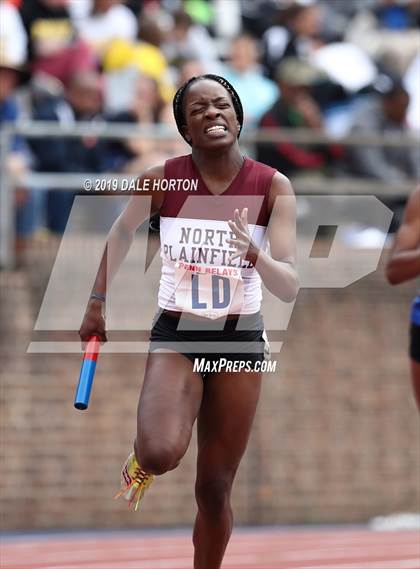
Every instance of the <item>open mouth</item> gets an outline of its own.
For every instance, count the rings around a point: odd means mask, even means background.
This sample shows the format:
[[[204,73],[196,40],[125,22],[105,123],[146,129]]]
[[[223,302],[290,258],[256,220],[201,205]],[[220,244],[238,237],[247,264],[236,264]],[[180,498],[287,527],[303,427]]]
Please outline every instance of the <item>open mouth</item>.
[[[227,131],[227,127],[224,125],[214,125],[210,126],[205,129],[205,133],[212,136],[217,135],[223,134]]]

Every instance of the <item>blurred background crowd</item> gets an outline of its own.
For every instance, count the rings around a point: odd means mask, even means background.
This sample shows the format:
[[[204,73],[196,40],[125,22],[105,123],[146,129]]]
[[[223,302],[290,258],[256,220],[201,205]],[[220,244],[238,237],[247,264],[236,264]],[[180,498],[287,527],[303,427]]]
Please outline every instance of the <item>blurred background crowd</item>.
[[[281,142],[259,143],[251,150],[254,157],[290,176],[357,177],[397,184],[419,179],[420,167],[417,147],[346,146],[342,141],[346,135],[412,131],[420,129],[420,65],[419,44],[420,2],[409,0],[125,0],[0,0],[0,125],[31,120],[52,121],[67,129],[79,121],[173,126],[171,101],[177,87],[194,74],[215,73],[225,76],[239,92],[245,111],[245,133],[258,128],[304,128],[329,134],[332,144]],[[27,138],[17,135],[12,137],[6,162],[9,175],[19,181],[25,172],[85,173],[125,173],[131,176],[158,162],[189,151],[180,137],[158,142],[152,138],[116,139],[61,137]],[[35,190],[18,182],[15,197],[18,260],[28,240],[41,231],[60,234],[64,231],[74,196],[74,191]]]

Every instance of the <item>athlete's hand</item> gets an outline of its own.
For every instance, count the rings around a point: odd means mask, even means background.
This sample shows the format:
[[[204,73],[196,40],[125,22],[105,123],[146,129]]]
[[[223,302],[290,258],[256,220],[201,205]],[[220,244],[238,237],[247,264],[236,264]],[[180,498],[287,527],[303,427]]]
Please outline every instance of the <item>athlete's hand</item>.
[[[102,312],[102,301],[95,299],[90,299],[79,331],[79,335],[81,339],[83,351],[85,348],[86,342],[93,336],[99,336],[101,343],[107,342],[105,323],[105,319]]]
[[[253,243],[248,226],[248,209],[244,208],[240,214],[238,209],[235,209],[234,214],[234,220],[229,220],[228,224],[235,237],[234,239],[227,239],[227,243],[235,247],[236,251],[229,256],[229,262],[239,257],[243,258],[250,261],[255,265],[256,260],[258,256],[258,247]]]

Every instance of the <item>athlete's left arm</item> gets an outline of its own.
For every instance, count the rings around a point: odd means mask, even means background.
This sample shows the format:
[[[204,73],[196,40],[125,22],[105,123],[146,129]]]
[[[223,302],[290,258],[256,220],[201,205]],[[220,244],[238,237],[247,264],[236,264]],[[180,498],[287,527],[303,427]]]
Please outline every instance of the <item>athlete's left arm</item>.
[[[268,209],[270,216],[268,228],[268,235],[270,243],[271,256],[253,243],[247,225],[247,212],[245,209],[241,214],[236,209],[234,220],[228,223],[237,239],[229,241],[236,247],[238,253],[233,258],[240,255],[252,262],[270,292],[285,302],[291,302],[296,298],[299,288],[299,282],[296,267],[296,200],[290,181],[284,176],[277,172],[273,177],[268,200]]]
[[[401,283],[420,276],[420,185],[410,196],[407,204],[402,223],[395,237],[394,242],[386,267],[386,275],[389,283],[393,285]]]

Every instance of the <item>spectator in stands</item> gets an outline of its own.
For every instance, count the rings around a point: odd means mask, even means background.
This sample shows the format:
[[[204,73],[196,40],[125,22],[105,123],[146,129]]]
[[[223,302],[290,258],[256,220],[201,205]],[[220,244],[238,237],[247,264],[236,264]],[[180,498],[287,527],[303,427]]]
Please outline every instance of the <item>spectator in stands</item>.
[[[107,171],[110,167],[106,143],[91,137],[78,138],[72,137],[55,138],[35,138],[31,143],[37,162],[36,166],[38,171],[49,172],[78,173],[87,172],[91,173]],[[72,125],[79,121],[97,122],[103,120],[102,111],[102,87],[100,75],[93,71],[81,71],[73,76],[69,81],[64,98],[46,98],[42,99],[39,107],[34,110],[34,119],[56,122],[64,127]],[[47,228],[54,232],[60,233],[64,231],[71,209],[75,193],[68,191],[51,190],[47,192],[46,215]]]
[[[170,64],[176,63],[180,59],[195,59],[200,61],[206,73],[218,73],[220,70],[220,64],[215,44],[205,27],[194,23],[191,17],[184,10],[176,11],[173,17],[173,27],[169,32],[162,47],[165,54]]]
[[[21,113],[20,105],[16,95],[19,86],[28,79],[28,74],[24,67],[26,52],[26,35],[18,12],[14,6],[2,1],[0,5],[0,127],[17,122]],[[18,184],[14,191],[15,203],[15,223],[16,233],[15,248],[16,266],[20,266],[24,260],[24,254],[28,241],[32,235],[36,224],[35,200],[33,192],[23,186],[20,180],[27,172],[31,165],[31,157],[29,149],[22,137],[15,135],[12,139],[5,161],[6,172],[2,172],[4,179],[7,174],[13,179],[13,183]]]
[[[27,55],[27,36],[19,13],[15,6],[5,0],[0,0],[0,48],[1,52],[7,49],[7,58],[10,63],[21,65],[26,61]]]
[[[233,85],[240,95],[244,109],[245,121],[248,126],[255,126],[263,114],[272,106],[278,95],[278,89],[275,83],[264,76],[258,65],[258,48],[256,40],[249,35],[241,35],[232,42],[228,60],[228,64],[223,71],[223,76]]]
[[[29,39],[29,57],[32,73],[36,74],[42,72],[53,76],[65,83],[80,70],[93,69],[96,65],[96,59],[93,52],[87,44],[79,39],[72,23],[67,6],[67,0],[24,0],[21,10],[22,17]]]
[[[118,163],[118,169],[128,174],[136,174],[160,162],[183,153],[187,153],[189,148],[179,137],[175,136],[171,139],[163,140],[155,140],[143,137],[132,138],[122,142],[118,141],[111,143],[112,158],[114,163]],[[149,77],[139,75],[132,104],[129,110],[115,115],[112,120],[118,122],[130,122],[142,125],[165,125],[173,129],[175,135],[176,127],[173,115],[172,103],[165,103],[160,95],[157,82]],[[159,230],[159,215],[153,215],[150,221],[150,229],[155,232]]]
[[[187,59],[178,62],[178,75],[176,83],[179,88],[182,85],[189,79],[194,76],[198,76],[204,74],[204,70],[199,60],[191,59]]]
[[[101,60],[104,51],[113,39],[121,39],[129,41],[135,41],[137,34],[137,19],[131,10],[123,4],[122,0],[94,0],[90,14],[84,19],[79,22],[78,27],[81,38],[85,40],[95,51]]]
[[[380,180],[386,183],[398,183],[418,178],[420,174],[420,156],[417,148],[409,148],[402,146],[374,146],[359,145],[348,148],[349,164],[352,173],[359,176]],[[352,133],[385,135],[387,132],[402,133],[407,130],[406,115],[409,103],[409,95],[401,83],[393,81],[389,78],[382,75],[382,92],[360,108],[353,119],[351,130]]]
[[[280,64],[277,71],[277,78],[281,94],[272,108],[264,114],[260,122],[260,128],[304,128],[316,130],[323,130],[323,119],[319,107],[311,95],[311,88],[320,78],[319,71],[311,65],[296,58],[286,58]],[[333,164],[341,158],[341,149],[333,145],[328,146],[309,144],[298,145],[292,142],[285,141],[274,143],[260,143],[257,147],[257,160],[272,166],[288,176],[292,176],[298,173],[318,172]]]
[[[112,146],[113,153],[112,161],[119,160],[120,164],[119,169],[125,172],[135,174],[148,168],[160,160],[165,160],[178,154],[182,149],[187,150],[186,145],[176,137],[172,140],[154,140],[143,136],[121,142],[115,142]],[[132,103],[129,109],[113,116],[111,121],[120,122],[128,122],[138,124],[142,126],[164,124],[175,129],[171,104],[165,103],[160,94],[156,81],[146,76],[139,75]]]
[[[139,76],[134,92],[133,102],[129,112],[133,121],[142,124],[154,124],[158,123],[160,113],[164,105],[164,101],[163,101],[159,91],[158,85],[156,81],[146,76]]]
[[[168,62],[161,48],[164,36],[162,28],[159,22],[152,17],[146,16],[140,16],[141,23],[137,41],[129,41],[121,39],[114,39],[109,45],[104,53],[103,62],[103,67],[105,72],[111,74],[118,79],[119,74],[125,75],[128,68],[136,69],[140,73],[153,79],[158,82],[161,96],[167,101],[171,100],[174,91],[169,74]]]
[[[358,11],[348,26],[346,32],[346,39],[362,48],[372,59],[381,64],[396,75],[401,76],[405,73],[409,64],[419,51],[419,39],[418,26],[420,22],[420,3],[416,0],[378,0],[372,5],[371,3]]]
[[[254,0],[250,2],[246,0],[238,0],[241,4],[241,10],[242,28],[245,33],[248,33],[255,37],[261,38],[263,34],[268,28],[272,26],[274,21],[278,21],[279,13],[283,11],[286,4],[283,2],[281,3],[277,0]]]
[[[160,94],[157,82],[152,78],[142,75],[138,75],[133,91],[133,96],[130,108],[113,116],[111,120],[114,122],[125,122],[137,124],[143,126],[159,124],[160,119],[160,114],[165,104]],[[138,137],[112,143],[113,160],[116,164],[116,169],[134,173],[142,171],[149,166],[150,157],[158,148],[162,144],[154,140],[143,137]]]
[[[127,162],[124,168],[124,172],[131,174],[136,174],[156,164],[161,160],[166,160],[177,155],[184,153],[188,153],[189,147],[175,136],[175,124],[173,118],[172,104],[168,103],[161,106],[155,124],[172,128],[174,137],[160,140],[153,140],[142,138],[132,139],[126,142],[127,148],[131,151],[133,158]],[[148,123],[142,123],[147,126]]]
[[[266,30],[263,36],[264,52],[264,63],[268,70],[269,76],[274,78],[277,67],[279,63],[283,58],[290,57],[297,57],[303,59],[309,59],[311,53],[324,43],[323,35],[321,6],[316,3],[302,4],[304,3],[295,3],[288,6],[284,9],[278,12],[278,23],[272,26]]]

